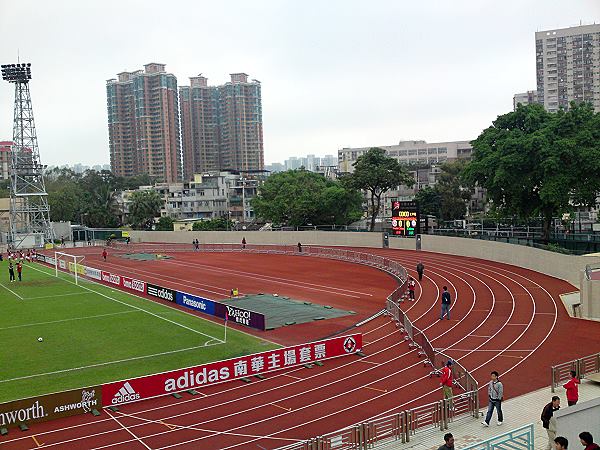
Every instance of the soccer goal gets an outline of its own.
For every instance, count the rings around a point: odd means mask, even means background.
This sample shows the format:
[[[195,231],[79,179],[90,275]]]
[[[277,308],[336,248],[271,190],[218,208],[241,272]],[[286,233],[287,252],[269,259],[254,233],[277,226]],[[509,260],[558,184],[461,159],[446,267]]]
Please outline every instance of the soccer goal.
[[[79,276],[85,274],[85,269],[82,263],[86,257],[82,255],[74,255],[62,252],[55,252],[55,259],[54,263],[55,267],[55,276],[58,277],[59,270],[73,275],[75,280],[75,284],[79,284],[78,283]]]

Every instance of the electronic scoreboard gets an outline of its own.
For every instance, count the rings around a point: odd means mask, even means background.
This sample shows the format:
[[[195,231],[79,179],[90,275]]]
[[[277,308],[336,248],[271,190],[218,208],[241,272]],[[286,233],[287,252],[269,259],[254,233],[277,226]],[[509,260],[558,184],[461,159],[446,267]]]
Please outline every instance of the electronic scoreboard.
[[[420,234],[420,217],[417,203],[414,201],[392,201],[392,216],[391,221],[393,233],[394,235],[398,235],[411,237]]]

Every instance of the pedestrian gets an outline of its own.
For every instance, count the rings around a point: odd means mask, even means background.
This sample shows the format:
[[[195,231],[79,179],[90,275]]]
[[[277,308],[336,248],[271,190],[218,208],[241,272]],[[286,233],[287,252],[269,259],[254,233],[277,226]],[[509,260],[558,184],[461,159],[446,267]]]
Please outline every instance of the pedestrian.
[[[599,445],[593,442],[593,437],[590,432],[584,431],[579,434],[580,443],[584,446],[584,450],[596,450],[600,449]]]
[[[102,256],[104,260],[105,262],[107,258],[107,253],[106,249],[103,249]]]
[[[299,254],[300,253],[302,253],[302,245],[299,241],[297,244]]]
[[[199,241],[197,238],[195,241],[195,249],[198,250],[199,250]]]
[[[453,362],[449,359],[446,364],[442,370],[440,384],[443,390],[443,398],[449,400],[449,404],[451,411],[453,408],[453,404],[452,400],[453,394],[453,377],[452,368]]]
[[[444,316],[445,314],[448,320],[450,320],[450,311],[451,299],[450,294],[447,289],[447,286],[443,286],[443,290],[441,298],[441,315],[440,320],[443,320]]]
[[[577,404],[578,398],[578,384],[580,384],[580,380],[576,377],[576,371],[570,371],[571,379],[565,384],[562,386],[566,389],[566,393],[568,406],[573,406]]]
[[[439,450],[445,450],[454,449],[454,439],[452,434],[447,432],[444,436],[444,438],[445,444],[444,444],[437,449]]]
[[[91,237],[88,236],[87,239],[87,245],[89,246],[93,245],[91,243]]]
[[[409,279],[408,285],[409,295],[409,299],[412,301],[414,301],[415,297],[415,288],[416,284],[415,280],[411,277]]]
[[[22,263],[20,260],[17,264],[17,269],[18,277],[19,281],[22,281]]]
[[[126,238],[126,243],[128,246],[130,242],[130,238],[128,235]]]
[[[503,413],[501,408],[501,404],[503,399],[503,384],[499,379],[499,375],[497,371],[491,371],[491,379],[488,385],[488,409],[486,417],[482,424],[487,427],[488,427],[492,417],[494,408],[497,410],[497,425],[500,426],[503,422]]]
[[[4,261],[3,260],[3,256],[1,252],[0,254],[0,262]]]
[[[554,440],[556,437],[556,420],[554,416],[554,412],[560,410],[560,398],[557,396],[553,396],[552,401],[545,406],[543,410],[541,415],[541,419],[543,424],[543,428],[547,429],[548,439],[548,443],[546,447],[547,450],[552,450],[554,446]]]
[[[554,445],[556,450],[567,450],[568,448],[568,441],[565,437],[559,436],[554,439]]]
[[[64,237],[61,237],[61,246],[64,247],[65,245],[65,241]]]
[[[242,239],[242,249],[245,249],[246,247],[246,240],[244,236]]]
[[[11,260],[9,263],[8,272],[9,270],[9,278],[10,282],[14,282],[15,281],[15,277],[13,264]]]
[[[419,277],[419,281],[422,281],[423,274],[424,270],[424,266],[422,262],[420,260],[416,267],[417,272]]]

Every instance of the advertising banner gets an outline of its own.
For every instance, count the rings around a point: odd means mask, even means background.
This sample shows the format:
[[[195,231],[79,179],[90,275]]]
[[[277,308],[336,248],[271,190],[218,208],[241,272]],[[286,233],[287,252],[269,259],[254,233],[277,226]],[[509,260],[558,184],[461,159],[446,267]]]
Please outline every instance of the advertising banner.
[[[70,416],[88,413],[93,409],[98,409],[102,406],[101,393],[101,386],[73,390],[24,399],[6,403],[0,404],[0,427],[9,427],[16,426],[24,422],[28,424],[47,421]]]
[[[245,377],[288,368],[317,361],[356,353],[362,349],[362,334],[353,334],[305,344],[268,351],[168,372],[105,384],[102,388],[103,406],[111,406],[138,401],[194,388],[199,388]]]
[[[108,272],[102,271],[101,274],[102,278],[100,279],[104,282],[118,286],[121,286],[121,276]]]
[[[264,314],[262,314],[227,304],[215,302],[215,311],[214,315],[224,319],[227,312],[229,320],[235,323],[261,330],[265,330],[266,326],[266,320]]]
[[[36,257],[37,261],[46,262],[46,258],[45,255],[41,254],[37,254]]]
[[[146,291],[147,295],[166,300],[172,302],[176,302],[176,292],[175,290],[148,283],[146,283]]]
[[[215,302],[202,297],[197,296],[181,292],[176,292],[176,303],[179,305],[210,315],[215,315]]]
[[[121,276],[121,287],[133,291],[144,294],[146,291],[146,282],[142,281],[123,276]]]
[[[97,280],[102,280],[102,274],[101,270],[85,266],[84,267],[85,276]]]
[[[68,262],[69,272],[75,272],[75,269],[77,269],[77,273],[81,275],[85,275],[85,267],[80,264],[76,264],[72,262]]]

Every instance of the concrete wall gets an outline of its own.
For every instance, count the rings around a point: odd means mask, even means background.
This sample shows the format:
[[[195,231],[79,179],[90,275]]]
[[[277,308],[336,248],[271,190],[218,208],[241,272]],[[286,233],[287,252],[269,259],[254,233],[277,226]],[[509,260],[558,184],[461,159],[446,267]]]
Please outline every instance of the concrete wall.
[[[593,436],[596,442],[598,442],[600,426],[600,397],[592,400],[568,407],[564,406],[554,414],[557,422],[557,436],[562,436],[568,439],[569,443],[569,449],[578,449],[582,448],[578,437],[579,433],[586,431],[590,432]]]

